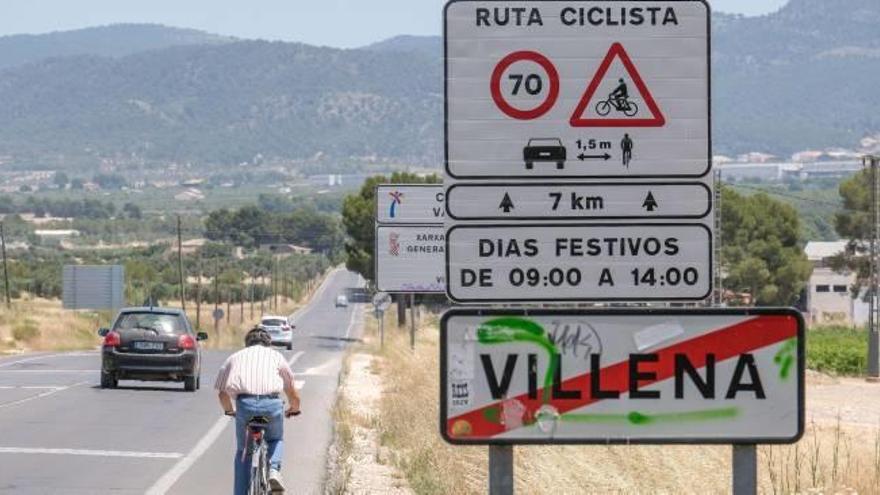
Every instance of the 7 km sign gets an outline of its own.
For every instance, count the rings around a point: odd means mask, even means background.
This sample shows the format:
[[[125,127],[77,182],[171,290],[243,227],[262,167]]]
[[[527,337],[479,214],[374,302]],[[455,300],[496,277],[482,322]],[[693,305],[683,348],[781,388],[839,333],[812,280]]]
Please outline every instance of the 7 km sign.
[[[795,443],[804,431],[804,322],[798,311],[787,309],[699,310],[665,310],[521,311],[452,310],[441,320],[441,435],[453,444],[656,443]]]
[[[548,1],[490,1],[455,0],[448,3],[445,10],[447,173],[454,179],[565,178],[699,178],[707,175],[711,167],[709,109],[709,10],[706,3],[698,0],[629,2],[594,0]]]

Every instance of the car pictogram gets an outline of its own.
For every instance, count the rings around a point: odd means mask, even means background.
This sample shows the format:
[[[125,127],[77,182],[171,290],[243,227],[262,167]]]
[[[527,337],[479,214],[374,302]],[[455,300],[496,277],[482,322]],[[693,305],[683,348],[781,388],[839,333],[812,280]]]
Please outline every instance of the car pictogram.
[[[555,163],[557,169],[563,169],[567,156],[567,152],[560,139],[556,138],[532,138],[528,143],[523,152],[526,169],[531,170],[536,162],[550,162]]]

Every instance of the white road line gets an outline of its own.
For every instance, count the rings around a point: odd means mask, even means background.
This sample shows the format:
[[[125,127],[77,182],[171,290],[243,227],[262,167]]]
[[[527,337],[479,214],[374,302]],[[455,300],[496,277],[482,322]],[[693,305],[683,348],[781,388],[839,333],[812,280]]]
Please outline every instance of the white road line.
[[[94,373],[98,374],[99,370],[74,370],[52,369],[30,369],[18,370],[0,369],[0,373]]]
[[[362,314],[362,305],[358,304],[353,309],[348,328],[347,327],[345,338],[348,339],[350,338],[350,334],[352,329],[355,325],[355,320],[357,315]]]
[[[291,366],[303,355],[305,354],[305,351],[300,351],[296,353],[288,360],[288,365]]]
[[[62,455],[109,457],[140,458],[171,459],[180,459],[184,454],[169,452],[165,453],[161,452],[112,451],[104,450],[76,449],[38,448],[0,447],[0,454],[39,454]]]
[[[90,382],[84,381],[72,385],[54,389],[29,397],[14,401],[4,403],[0,404],[0,409],[6,408],[18,405],[38,399],[47,397],[62,391],[82,385],[89,383]]]
[[[0,390],[27,390],[34,389],[32,390],[49,389],[59,389],[68,387],[66,386],[62,386],[57,386],[0,386]]]
[[[208,431],[197,443],[192,450],[183,457],[168,471],[159,478],[151,487],[146,490],[145,495],[164,495],[198,460],[213,444],[224,430],[231,424],[232,419],[222,415],[212,426]],[[288,363],[292,364],[304,354],[304,351],[300,351],[293,356]]]
[[[77,357],[97,355],[97,352],[73,352],[69,353],[64,353],[44,354],[7,362],[0,363],[0,368],[10,367],[18,364],[56,357]]]

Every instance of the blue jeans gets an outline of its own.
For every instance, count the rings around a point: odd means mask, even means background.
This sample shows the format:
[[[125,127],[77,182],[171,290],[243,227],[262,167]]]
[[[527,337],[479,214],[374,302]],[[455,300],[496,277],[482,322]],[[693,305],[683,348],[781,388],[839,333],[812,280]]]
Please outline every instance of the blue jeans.
[[[237,445],[234,463],[234,495],[247,495],[248,488],[250,481],[250,455],[246,455],[242,461],[242,453],[248,440],[246,430],[248,421],[256,416],[266,416],[270,421],[264,434],[268,447],[268,453],[270,465],[273,469],[280,469],[283,456],[283,415],[284,403],[281,398],[271,398],[239,397],[236,401],[236,431]]]

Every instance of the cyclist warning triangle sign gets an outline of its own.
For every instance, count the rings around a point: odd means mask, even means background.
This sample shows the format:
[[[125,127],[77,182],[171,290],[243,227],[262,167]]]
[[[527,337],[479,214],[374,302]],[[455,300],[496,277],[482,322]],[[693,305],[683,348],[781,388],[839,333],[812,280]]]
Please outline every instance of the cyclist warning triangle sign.
[[[665,118],[639,73],[623,46],[619,43],[613,43],[571,117],[570,122],[571,127],[664,127]],[[617,73],[608,73],[614,65]]]

